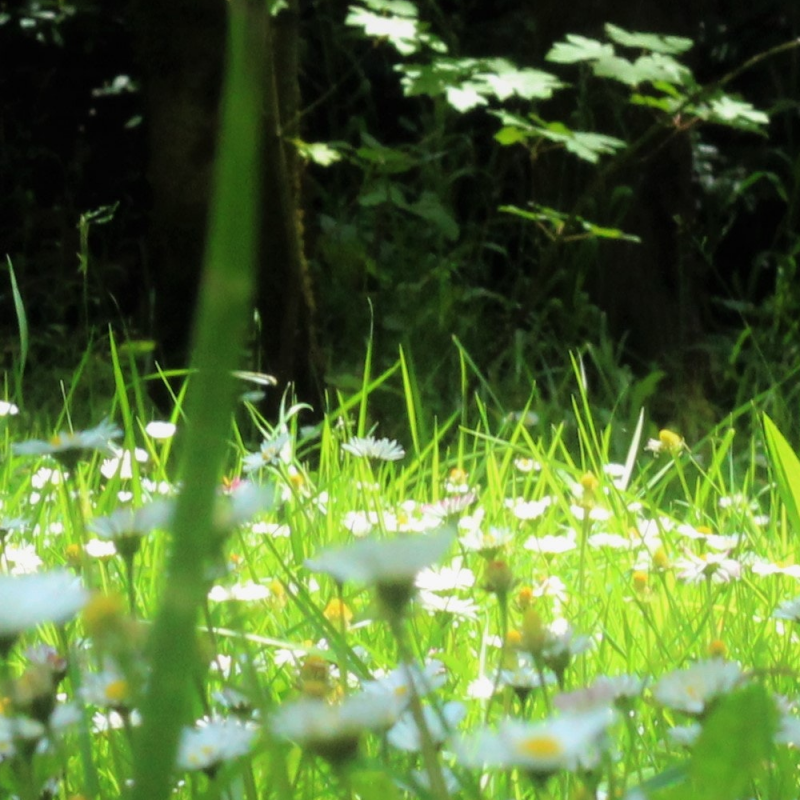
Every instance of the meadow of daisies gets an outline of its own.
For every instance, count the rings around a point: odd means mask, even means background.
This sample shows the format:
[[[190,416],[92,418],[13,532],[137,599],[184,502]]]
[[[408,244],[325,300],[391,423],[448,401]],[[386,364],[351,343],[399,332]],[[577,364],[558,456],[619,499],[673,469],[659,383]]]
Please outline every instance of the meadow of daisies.
[[[154,759],[167,758],[168,793],[180,798],[521,798],[796,798],[800,723],[797,687],[800,566],[795,560],[794,455],[773,427],[744,444],[725,426],[700,443],[685,442],[677,431],[597,429],[586,401],[558,429],[538,424],[534,407],[506,417],[469,404],[423,441],[409,401],[408,441],[387,440],[369,426],[367,391],[304,428],[299,407],[287,407],[280,420],[266,421],[246,402],[230,423],[225,472],[212,500],[212,534],[202,570],[202,596],[189,643],[158,639],[156,620],[164,595],[182,596],[182,563],[172,552],[180,491],[170,454],[188,423],[178,408],[170,421],[147,419],[119,401],[89,430],[31,431],[14,404],[1,404],[0,521],[0,784],[3,797],[112,798],[147,780]],[[182,720],[153,697],[184,693],[191,713]],[[175,747],[150,748],[144,732],[172,727]],[[612,441],[626,443],[620,459],[611,458]]]

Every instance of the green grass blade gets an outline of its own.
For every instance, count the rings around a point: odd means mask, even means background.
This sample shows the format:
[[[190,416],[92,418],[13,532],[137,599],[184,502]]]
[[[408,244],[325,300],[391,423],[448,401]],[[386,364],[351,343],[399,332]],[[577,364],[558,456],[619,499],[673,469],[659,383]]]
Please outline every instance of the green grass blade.
[[[795,453],[768,415],[763,414],[763,422],[769,459],[781,499],[785,507],[788,519],[795,533],[800,535],[800,461]]]
[[[10,278],[12,294],[17,321],[19,334],[20,350],[20,360],[16,375],[17,389],[18,393],[21,392],[22,380],[27,360],[29,349],[29,331],[26,313],[20,291],[17,282],[11,259],[7,255],[7,260]]]
[[[706,722],[694,750],[690,767],[690,777],[694,784],[691,796],[697,800],[734,800],[745,797],[753,779],[762,768],[773,747],[772,739],[776,725],[777,712],[774,701],[762,686],[754,684],[725,697]]]
[[[182,724],[189,723],[191,680],[197,662],[195,625],[206,590],[205,572],[211,550],[213,501],[226,451],[235,384],[230,371],[238,366],[252,294],[257,248],[259,181],[252,178],[260,174],[261,107],[264,69],[264,4],[235,0],[229,4],[228,59],[223,97],[221,135],[216,167],[216,191],[210,218],[209,240],[195,330],[193,363],[197,370],[187,395],[188,430],[182,464],[184,489],[179,497],[173,526],[174,544],[168,569],[169,576],[151,637],[152,672],[142,704],[143,724],[136,737],[133,800],[163,800],[172,790],[172,773]]]

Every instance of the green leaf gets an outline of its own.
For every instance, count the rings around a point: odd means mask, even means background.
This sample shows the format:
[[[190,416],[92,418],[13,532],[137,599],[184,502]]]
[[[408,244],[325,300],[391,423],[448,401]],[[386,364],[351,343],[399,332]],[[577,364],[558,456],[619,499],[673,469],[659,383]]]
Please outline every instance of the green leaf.
[[[342,156],[340,152],[329,145],[325,143],[307,143],[297,139],[292,141],[295,146],[302,157],[320,166],[326,167],[341,160]]]
[[[548,61],[559,63],[573,63],[601,59],[615,56],[613,46],[589,38],[574,34],[567,34],[565,42],[559,42],[554,45],[544,58]]]
[[[530,68],[517,68],[510,62],[504,59],[492,59],[487,62],[485,69],[475,76],[488,87],[488,93],[503,101],[512,96],[516,96],[526,99],[549,99],[552,95],[554,90],[564,86],[553,74]]]
[[[375,770],[371,769],[354,772],[351,779],[353,793],[364,800],[398,800],[400,794],[397,786],[391,775],[383,770]]]
[[[29,348],[29,331],[27,317],[24,305],[17,281],[11,258],[7,255],[6,257],[10,276],[11,288],[15,312],[17,319],[20,347],[20,362],[17,371],[18,383],[20,387],[26,364]]]
[[[446,52],[446,46],[439,38],[427,32],[427,26],[418,20],[418,12],[415,5],[405,0],[363,0],[367,8],[360,6],[350,6],[345,24],[363,29],[365,35],[387,40],[402,55],[410,55],[419,51],[426,47],[437,52]]]
[[[553,230],[555,234],[560,234],[565,224],[569,219],[569,215],[552,208],[536,204],[532,204],[534,210],[530,211],[511,205],[501,206],[498,210],[529,220],[545,224]],[[572,220],[587,233],[596,238],[607,238],[635,242],[640,242],[639,237],[625,233],[618,229],[601,226],[591,222],[579,216],[575,216]]]
[[[397,185],[389,183],[381,183],[370,191],[359,195],[358,200],[359,205],[363,207],[371,207],[380,205],[386,203],[390,203],[401,207],[405,206],[405,200],[402,191]]]
[[[616,56],[600,59],[591,66],[596,77],[607,77],[621,82],[627,85],[634,86],[647,82],[651,83],[662,82],[670,84],[685,85],[693,79],[690,70],[669,56],[660,54],[652,54],[639,57],[635,62]]]
[[[779,494],[786,510],[788,520],[795,533],[800,535],[800,461],[794,451],[769,417],[764,413],[763,422],[770,465],[776,482]]]
[[[479,92],[477,84],[466,83],[461,86],[450,86],[445,91],[445,96],[449,104],[459,112],[465,112],[488,103],[487,99]]]
[[[626,142],[618,138],[597,133],[571,130],[561,122],[547,122],[532,116],[534,123],[529,122],[515,115],[504,112],[494,114],[506,125],[495,137],[500,144],[508,145],[537,138],[543,138],[563,145],[567,151],[590,163],[597,163],[601,155],[612,153],[624,147]]]
[[[670,97],[656,97],[649,95],[645,95],[637,93],[633,93],[629,99],[632,104],[653,108],[668,114],[672,114],[681,104],[681,101]]]
[[[506,59],[439,58],[429,65],[402,65],[398,68],[403,74],[402,85],[407,96],[423,94],[433,97],[444,95],[448,103],[461,113],[488,103],[491,98],[503,101],[515,96],[528,100],[550,98],[555,90],[563,86],[561,81],[549,73],[534,69],[519,69]]]
[[[527,141],[530,137],[527,131],[516,127],[506,126],[496,133],[494,139],[500,144],[504,146],[508,146]]]
[[[693,45],[693,41],[688,38],[639,32],[630,32],[609,23],[605,25],[605,30],[608,37],[618,44],[627,47],[643,49],[658,53],[671,54],[678,54],[688,51]]]
[[[363,8],[352,7],[344,23],[354,27],[361,27],[367,36],[385,38],[403,55],[410,55],[420,50],[420,44],[418,40],[418,28],[416,19],[393,16],[386,16],[374,13]]]
[[[728,95],[723,95],[710,102],[710,121],[718,122],[729,125],[750,128],[769,124],[769,115],[755,108],[751,103],[737,99]]]
[[[689,773],[693,785],[691,795],[694,800],[739,800],[750,788],[751,782],[761,770],[773,747],[773,738],[777,723],[777,710],[774,701],[764,687],[759,684],[752,684],[725,697],[706,720],[693,752]]]
[[[439,199],[434,193],[425,191],[422,194],[417,202],[407,205],[407,210],[436,225],[447,239],[452,241],[458,238],[460,231],[457,222],[442,205]]]

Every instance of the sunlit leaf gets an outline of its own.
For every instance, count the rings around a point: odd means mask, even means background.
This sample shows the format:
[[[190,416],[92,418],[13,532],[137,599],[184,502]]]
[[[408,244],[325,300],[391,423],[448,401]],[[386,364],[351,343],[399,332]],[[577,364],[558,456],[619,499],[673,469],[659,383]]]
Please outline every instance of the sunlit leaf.
[[[593,63],[592,67],[594,74],[598,77],[607,77],[632,86],[647,82],[653,83],[659,81],[681,85],[691,80],[691,72],[684,66],[669,56],[661,54],[652,54],[639,57],[635,62],[616,56],[601,59]]]
[[[320,166],[329,166],[341,160],[342,156],[341,153],[326,143],[307,143],[300,140],[293,140],[293,143],[302,157]]]
[[[575,34],[567,34],[565,42],[559,42],[554,45],[545,57],[547,61],[558,63],[573,63],[611,57],[615,56],[613,47],[609,44]]]
[[[475,84],[463,84],[461,87],[453,86],[446,88],[445,95],[448,103],[460,112],[465,112],[482,105],[486,105],[488,102],[486,98],[476,90]]]
[[[685,52],[693,46],[693,41],[688,38],[641,32],[630,32],[607,22],[605,26],[606,35],[615,42],[623,46],[648,50],[655,53],[676,54]]]
[[[417,36],[417,20],[394,16],[386,16],[374,13],[362,8],[352,7],[345,21],[347,25],[362,28],[367,36],[386,38],[402,55],[409,55],[418,51],[420,46]]]
[[[769,124],[769,118],[767,114],[755,108],[751,103],[736,99],[728,95],[724,95],[711,101],[710,106],[712,120],[734,125],[740,124],[760,126]]]
[[[555,90],[563,85],[556,77],[548,73],[534,69],[520,69],[503,59],[492,59],[487,65],[487,69],[478,76],[489,88],[492,94],[502,101],[514,95],[527,99],[541,98],[546,99],[550,98]]]
[[[546,225],[552,229],[554,233],[560,234],[570,218],[568,214],[546,206],[536,204],[532,204],[532,210],[527,210],[511,205],[501,206],[499,210],[531,221]],[[621,230],[598,225],[576,215],[572,220],[585,232],[596,238],[607,238],[635,242],[640,242],[639,237],[625,233]]]

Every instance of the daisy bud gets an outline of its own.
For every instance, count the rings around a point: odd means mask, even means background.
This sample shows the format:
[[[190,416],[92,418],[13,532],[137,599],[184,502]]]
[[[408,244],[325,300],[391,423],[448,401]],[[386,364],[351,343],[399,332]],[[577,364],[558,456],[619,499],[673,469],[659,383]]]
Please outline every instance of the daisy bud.
[[[323,699],[328,695],[330,688],[330,672],[328,662],[320,656],[314,655],[308,655],[301,664],[298,684],[298,688],[305,696],[314,698]]]
[[[521,648],[532,655],[535,659],[542,655],[547,639],[547,629],[540,615],[535,609],[531,607],[524,614],[522,623],[521,640]]]
[[[727,647],[724,641],[720,639],[713,639],[708,646],[708,654],[710,658],[724,660],[727,656]]]
[[[343,601],[337,598],[333,598],[327,605],[323,612],[323,616],[330,622],[335,625],[341,627],[348,627],[353,617],[353,613]]]
[[[519,609],[523,611],[529,608],[532,602],[533,596],[533,589],[528,586],[521,588],[518,592],[516,598],[516,602]]]
[[[513,573],[508,563],[505,560],[499,559],[487,562],[484,575],[485,580],[484,587],[487,591],[494,593],[502,597],[506,596],[514,583],[514,578]]]

